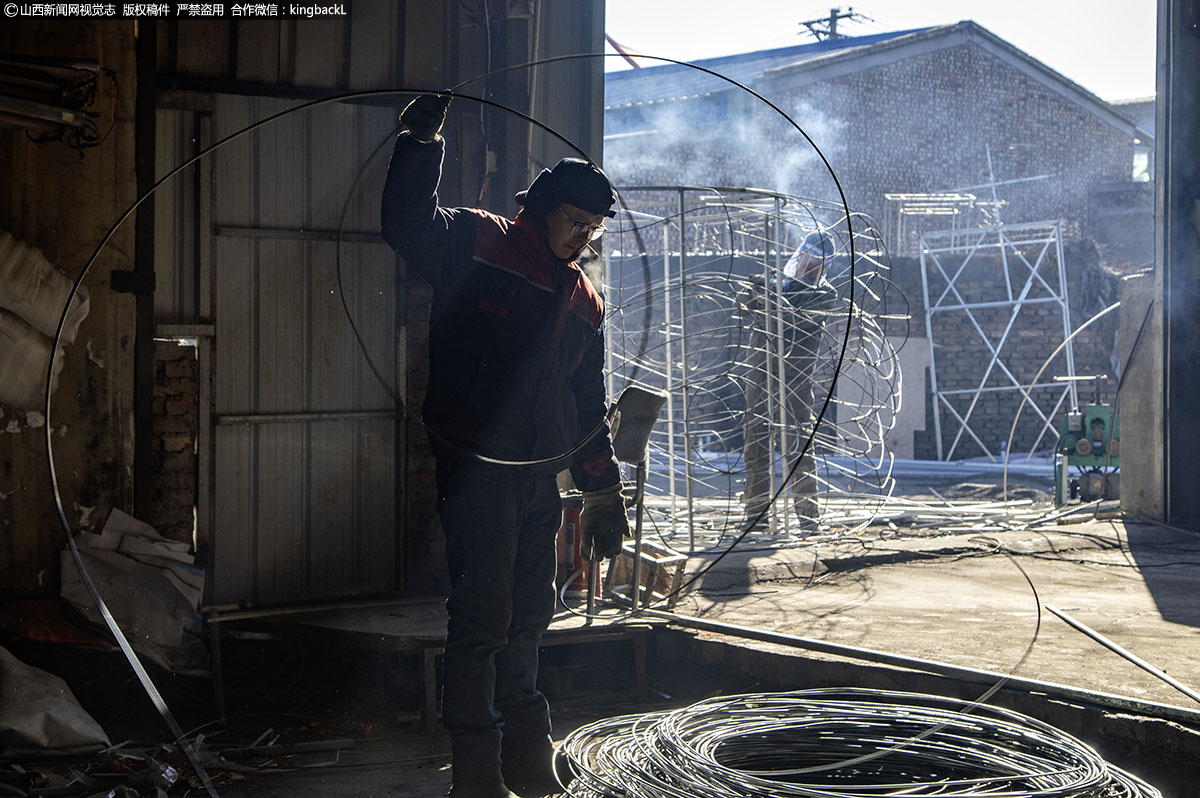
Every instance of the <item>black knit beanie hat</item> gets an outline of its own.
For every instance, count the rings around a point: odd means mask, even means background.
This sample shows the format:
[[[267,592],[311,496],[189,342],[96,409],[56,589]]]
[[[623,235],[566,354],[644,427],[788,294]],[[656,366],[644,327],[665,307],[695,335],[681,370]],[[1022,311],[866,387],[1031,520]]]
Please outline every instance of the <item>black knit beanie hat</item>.
[[[612,208],[616,198],[611,182],[603,171],[588,161],[576,158],[563,158],[551,169],[543,169],[527,189],[516,194],[514,200],[535,216],[543,216],[551,212],[561,203],[566,202],[591,213],[614,217],[616,212]]]

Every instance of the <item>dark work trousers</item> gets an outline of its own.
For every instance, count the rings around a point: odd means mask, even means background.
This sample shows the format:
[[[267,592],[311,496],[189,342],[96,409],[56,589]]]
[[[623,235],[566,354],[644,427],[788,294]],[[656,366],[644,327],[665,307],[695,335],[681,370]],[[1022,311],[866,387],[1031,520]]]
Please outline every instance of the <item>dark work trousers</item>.
[[[442,707],[444,724],[451,733],[454,781],[498,778],[502,752],[515,758],[525,749],[547,745],[551,729],[546,699],[536,688],[539,644],[555,608],[556,534],[562,520],[562,504],[553,475],[532,476],[517,469],[492,466],[442,451],[438,455],[439,513],[445,535],[451,590],[447,605],[449,621],[445,651]]]

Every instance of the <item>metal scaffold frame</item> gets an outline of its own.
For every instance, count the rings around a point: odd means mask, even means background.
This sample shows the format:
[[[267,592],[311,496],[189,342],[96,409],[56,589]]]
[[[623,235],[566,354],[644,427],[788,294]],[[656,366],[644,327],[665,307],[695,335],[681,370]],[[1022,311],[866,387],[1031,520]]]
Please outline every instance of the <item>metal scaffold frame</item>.
[[[892,491],[891,457],[883,441],[901,405],[897,343],[884,333],[885,297],[890,287],[886,250],[869,218],[855,217],[853,230],[837,205],[758,189],[675,186],[622,187],[623,205],[609,226],[604,253],[608,390],[615,397],[628,385],[666,392],[668,397],[650,439],[646,513],[664,544],[688,551],[704,550],[751,527],[758,541],[788,546],[825,530],[852,528],[867,521],[870,513],[842,517],[843,501],[873,506]],[[820,425],[815,424],[840,363],[840,378]],[[855,263],[850,269],[849,235],[855,235]],[[816,260],[798,253],[820,245]]]
[[[970,423],[982,396],[987,393],[1019,392],[1031,395],[1029,406],[1041,426],[1027,454],[1027,461],[1049,435],[1052,440],[1058,435],[1054,421],[1068,398],[1072,407],[1077,404],[1074,382],[1048,382],[1029,384],[1021,381],[1005,360],[1006,348],[1022,310],[1031,305],[1052,304],[1060,309],[1063,341],[1069,337],[1071,328],[1062,240],[1062,221],[1047,221],[921,233],[920,240],[922,286],[925,308],[925,330],[930,349],[930,379],[935,408],[933,416],[938,459],[951,460],[965,435],[975,442],[992,461],[998,459]],[[972,388],[945,390],[940,387],[938,375],[938,342],[934,335],[934,314],[963,313],[990,356]],[[1004,275],[1002,299],[967,302],[959,288],[972,274],[969,267],[981,261],[975,257],[988,250],[997,251]],[[981,311],[1009,311],[995,343],[977,314]],[[1066,376],[1075,377],[1073,347],[1069,341],[1064,351]],[[1052,391],[1052,407],[1039,406],[1032,396],[1033,391]],[[1056,263],[1050,281],[1041,274],[1048,254],[1053,252]],[[970,396],[965,412],[956,409],[951,398]],[[1021,266],[1029,273],[1019,288],[1014,287],[1013,273],[1022,274]],[[931,298],[931,276],[938,276],[939,295]],[[1002,385],[988,385],[998,371]],[[954,438],[946,448],[943,440],[951,430]],[[949,418],[949,430],[943,430],[943,411]],[[1049,352],[1057,342],[1049,342]],[[956,265],[950,260],[961,258]]]

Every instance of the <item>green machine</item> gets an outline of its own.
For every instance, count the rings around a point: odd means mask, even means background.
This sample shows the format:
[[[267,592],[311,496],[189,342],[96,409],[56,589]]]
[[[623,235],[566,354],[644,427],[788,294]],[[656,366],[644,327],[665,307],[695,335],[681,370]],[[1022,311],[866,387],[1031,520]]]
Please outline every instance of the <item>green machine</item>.
[[[1055,504],[1060,506],[1077,499],[1084,502],[1119,498],[1120,435],[1119,418],[1114,419],[1112,406],[1100,402],[1101,385],[1107,380],[1107,374],[1075,377],[1054,377],[1056,382],[1095,380],[1095,394],[1093,403],[1074,408],[1060,419],[1058,443],[1056,447],[1055,486]],[[1072,466],[1079,470],[1076,477],[1070,477]]]

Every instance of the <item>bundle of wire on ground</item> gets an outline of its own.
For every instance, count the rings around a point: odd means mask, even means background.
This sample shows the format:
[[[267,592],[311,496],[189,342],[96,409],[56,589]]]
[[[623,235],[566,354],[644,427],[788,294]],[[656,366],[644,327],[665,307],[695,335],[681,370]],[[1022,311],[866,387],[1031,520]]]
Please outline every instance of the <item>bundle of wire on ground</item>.
[[[565,739],[559,753],[573,777],[567,789],[572,798],[835,798],[903,796],[1002,796],[1006,798],[1162,798],[1158,789],[1106,762],[1087,744],[1045,723],[1011,710],[923,694],[837,688],[718,697],[677,710],[605,719],[579,728]]]

